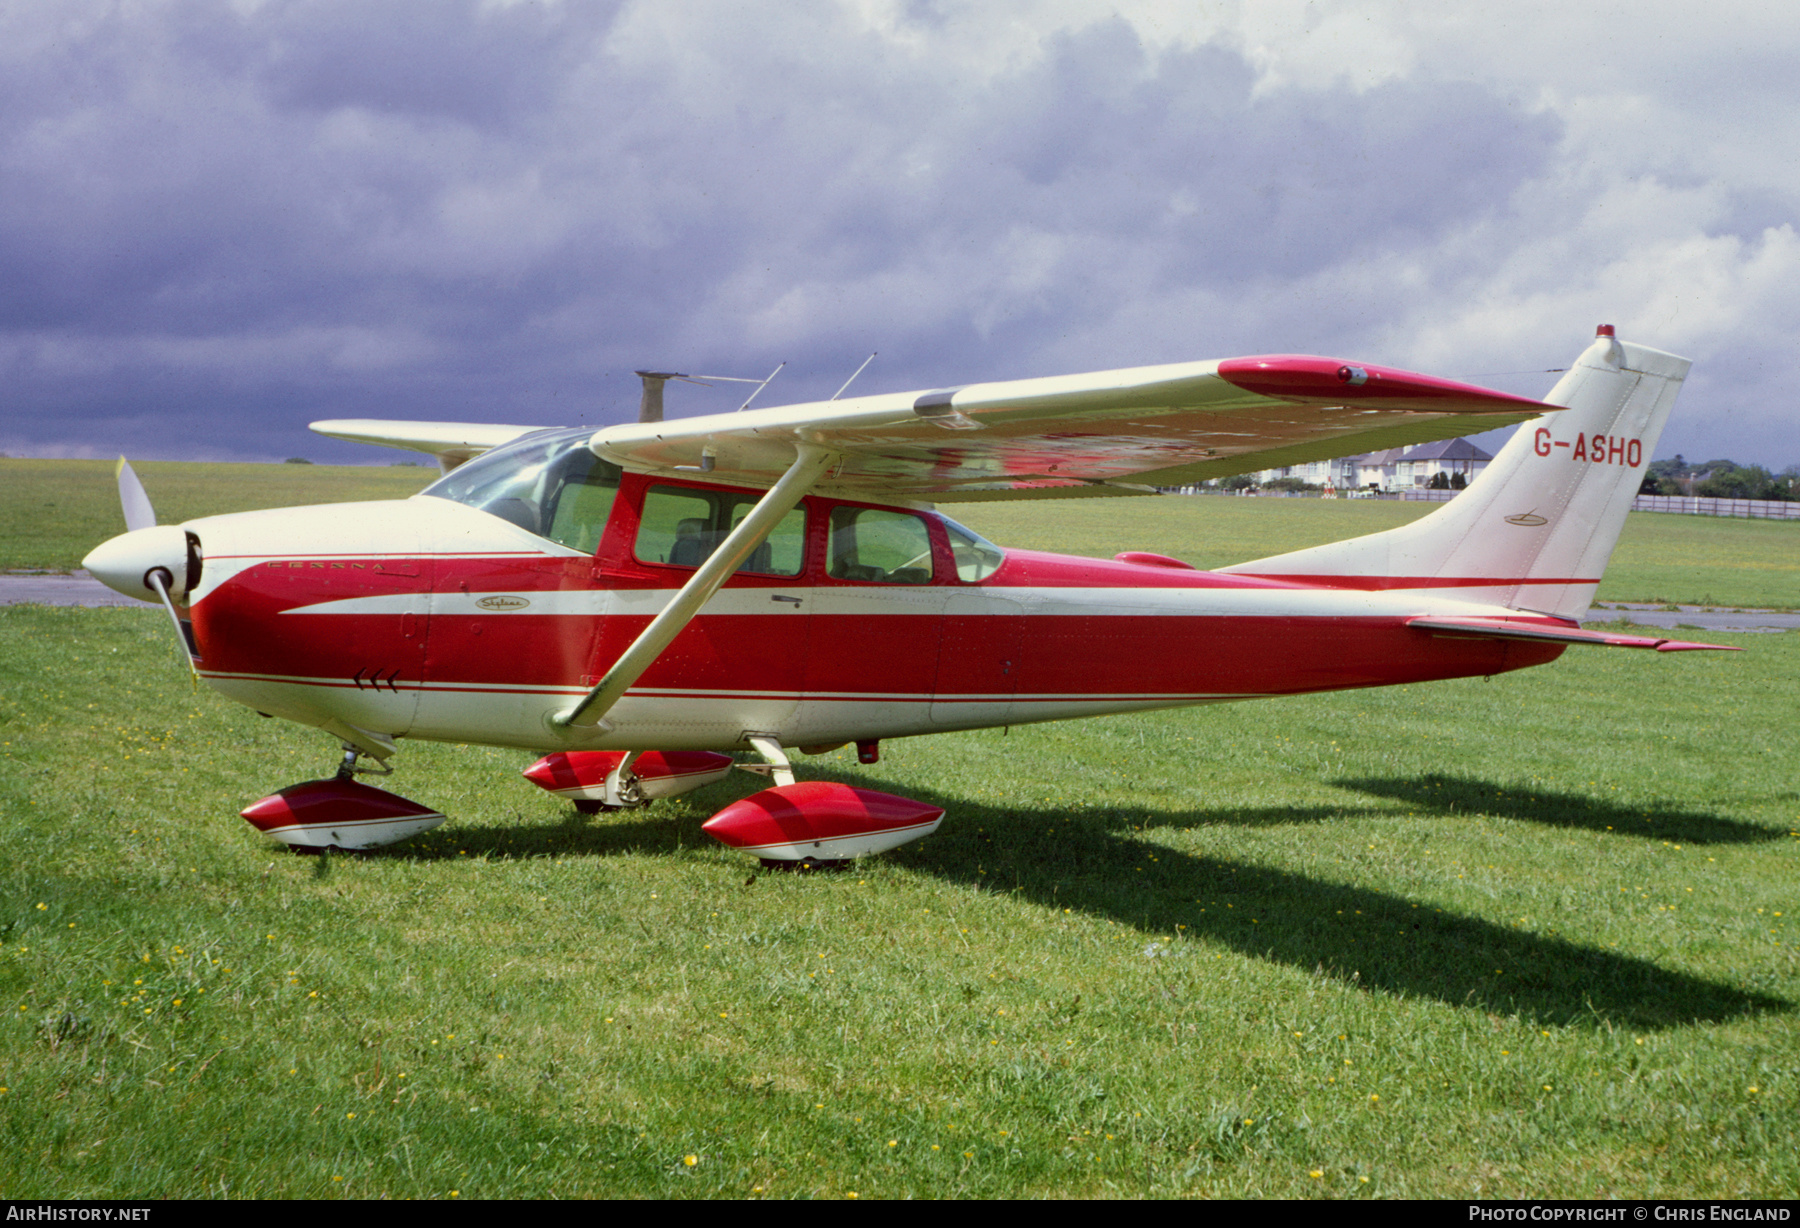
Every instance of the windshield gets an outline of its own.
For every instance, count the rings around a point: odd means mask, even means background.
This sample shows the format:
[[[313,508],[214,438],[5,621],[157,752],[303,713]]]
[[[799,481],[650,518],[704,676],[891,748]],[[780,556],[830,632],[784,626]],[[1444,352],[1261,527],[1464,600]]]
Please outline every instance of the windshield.
[[[1001,549],[964,526],[946,517],[940,517],[948,534],[959,578],[963,583],[975,583],[996,573],[1005,558]]]
[[[592,429],[574,428],[533,433],[464,464],[421,492],[481,509],[541,537],[589,554],[596,551],[619,486],[621,469],[596,457],[586,445]]]

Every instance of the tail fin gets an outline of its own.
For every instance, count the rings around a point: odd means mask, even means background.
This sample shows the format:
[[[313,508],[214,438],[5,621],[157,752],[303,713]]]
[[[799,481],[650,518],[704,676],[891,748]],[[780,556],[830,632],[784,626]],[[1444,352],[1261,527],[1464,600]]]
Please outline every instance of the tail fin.
[[[1523,424],[1494,460],[1461,494],[1435,512],[1399,529],[1229,567],[1222,571],[1360,589],[1417,589],[1573,619],[1589,607],[1691,362],[1656,350],[1615,340],[1610,326],[1602,326],[1599,336],[1544,400],[1566,408]]]

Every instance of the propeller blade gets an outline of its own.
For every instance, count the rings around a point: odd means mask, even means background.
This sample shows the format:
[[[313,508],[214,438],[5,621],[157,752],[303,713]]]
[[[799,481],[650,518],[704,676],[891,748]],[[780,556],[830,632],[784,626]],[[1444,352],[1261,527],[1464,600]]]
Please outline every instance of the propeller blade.
[[[121,455],[116,472],[121,503],[127,529],[131,531],[155,526],[157,517],[140,481],[126,460]]]
[[[170,595],[164,579],[165,574],[159,567],[146,575],[146,582],[158,595],[174,626],[178,642],[190,667],[190,673],[198,680],[197,665],[194,648],[188,628],[183,622]]]

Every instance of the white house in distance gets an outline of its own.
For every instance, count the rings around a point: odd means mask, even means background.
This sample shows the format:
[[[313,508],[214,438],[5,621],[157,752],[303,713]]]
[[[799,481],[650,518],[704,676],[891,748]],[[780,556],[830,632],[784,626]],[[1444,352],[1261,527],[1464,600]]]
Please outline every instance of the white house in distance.
[[[1407,448],[1394,448],[1376,452],[1261,471],[1255,476],[1260,484],[1280,478],[1297,478],[1311,485],[1332,486],[1340,490],[1375,487],[1385,491],[1424,488],[1440,473],[1450,476],[1460,473],[1466,484],[1492,460],[1491,455],[1460,437]]]

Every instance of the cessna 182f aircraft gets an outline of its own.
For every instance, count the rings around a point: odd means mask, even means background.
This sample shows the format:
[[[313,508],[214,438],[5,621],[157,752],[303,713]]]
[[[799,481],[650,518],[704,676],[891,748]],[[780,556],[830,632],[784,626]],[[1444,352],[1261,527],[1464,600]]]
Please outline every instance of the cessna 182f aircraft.
[[[506,746],[545,754],[525,775],[585,810],[631,806],[700,786],[744,765],[776,783],[714,815],[705,830],[773,864],[826,863],[888,849],[936,829],[942,810],[868,789],[796,780],[786,751],[856,744],[865,763],[888,737],[1496,673],[1552,661],[1573,643],[1676,650],[1710,646],[1585,630],[1576,621],[1587,610],[1690,363],[1616,338],[1606,325],[1544,402],[1397,370],[1306,356],[1261,356],[882,395],[661,421],[661,373],[645,373],[645,421],[595,430],[338,420],[312,424],[321,434],[436,454],[445,476],[410,500],[243,512],[159,527],[135,475],[120,462],[128,532],[96,548],[84,565],[116,590],[166,606],[197,676],[234,701],[323,730],[344,746],[338,777],[288,787],[243,812],[257,829],[302,851],[384,845],[443,822],[443,814],[354,779],[385,766],[405,737]],[[1096,560],[997,547],[934,509],[953,501],[1134,494],[1276,466],[1465,434],[1527,422],[1460,497],[1404,528],[1207,572],[1153,553]]]

